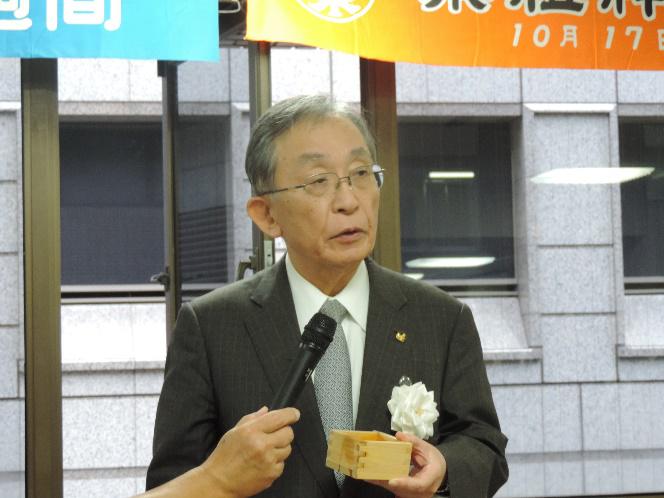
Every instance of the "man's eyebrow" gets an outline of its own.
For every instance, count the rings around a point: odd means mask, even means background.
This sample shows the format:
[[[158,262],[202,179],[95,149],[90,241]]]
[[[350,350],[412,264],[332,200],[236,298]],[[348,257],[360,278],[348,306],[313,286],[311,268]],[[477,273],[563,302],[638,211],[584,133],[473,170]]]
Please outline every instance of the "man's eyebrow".
[[[327,156],[321,153],[317,153],[304,153],[297,157],[297,162],[300,166],[311,162],[315,162],[325,158]],[[360,157],[365,158],[363,157],[370,158],[371,156],[370,152],[364,147],[358,147],[351,150],[348,155],[349,158],[354,159]]]
[[[371,158],[371,155],[367,148],[363,147],[359,147],[350,151],[349,156],[350,157],[352,158],[363,157]]]
[[[325,155],[320,153],[302,153],[297,159],[297,163],[301,165],[311,162],[314,162],[319,160],[325,157]]]

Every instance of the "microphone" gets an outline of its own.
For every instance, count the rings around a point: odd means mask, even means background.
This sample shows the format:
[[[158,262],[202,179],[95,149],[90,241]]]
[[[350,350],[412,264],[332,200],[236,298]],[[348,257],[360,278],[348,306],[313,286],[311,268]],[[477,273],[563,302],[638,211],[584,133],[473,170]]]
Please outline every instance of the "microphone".
[[[314,369],[334,337],[336,326],[336,321],[323,313],[318,312],[311,319],[304,329],[299,346],[299,351],[282,385],[270,404],[269,409],[274,410],[294,405]]]

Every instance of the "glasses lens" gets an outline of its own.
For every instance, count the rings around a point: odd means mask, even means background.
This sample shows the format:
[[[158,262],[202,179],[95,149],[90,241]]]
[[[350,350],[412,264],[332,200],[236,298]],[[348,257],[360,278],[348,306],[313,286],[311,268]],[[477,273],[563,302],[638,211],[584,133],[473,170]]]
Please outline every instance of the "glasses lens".
[[[333,177],[337,176],[329,172],[311,177],[311,181],[306,184],[304,188],[309,194],[316,196],[322,196],[328,193],[333,185]]]
[[[372,166],[363,166],[355,169],[349,175],[353,186],[362,189],[372,187],[376,185],[376,180],[372,172]]]
[[[384,170],[378,165],[374,165],[370,168],[372,169],[374,179],[377,184],[378,188],[381,188],[383,184],[384,180]]]

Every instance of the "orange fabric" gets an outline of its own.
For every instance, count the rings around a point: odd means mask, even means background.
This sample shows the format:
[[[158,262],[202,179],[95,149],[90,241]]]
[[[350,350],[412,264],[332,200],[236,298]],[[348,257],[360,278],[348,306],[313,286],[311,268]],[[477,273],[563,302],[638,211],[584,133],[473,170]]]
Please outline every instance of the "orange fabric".
[[[372,59],[440,65],[463,66],[572,68],[599,69],[664,69],[664,2],[660,0],[249,0],[247,19],[247,39],[257,41],[287,42],[341,51]]]

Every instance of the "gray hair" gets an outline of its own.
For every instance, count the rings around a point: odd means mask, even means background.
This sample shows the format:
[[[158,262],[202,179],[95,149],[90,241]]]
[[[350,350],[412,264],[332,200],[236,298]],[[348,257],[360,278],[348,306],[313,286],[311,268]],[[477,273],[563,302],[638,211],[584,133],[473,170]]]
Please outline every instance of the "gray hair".
[[[363,116],[347,105],[335,102],[327,95],[296,96],[279,102],[267,110],[258,120],[253,128],[246,155],[245,164],[245,171],[253,187],[255,193],[265,192],[273,189],[276,166],[275,149],[275,143],[278,138],[300,122],[307,120],[317,121],[330,117],[339,117],[347,119],[354,124],[362,135],[369,149],[372,159],[376,161],[376,148],[374,139]]]

